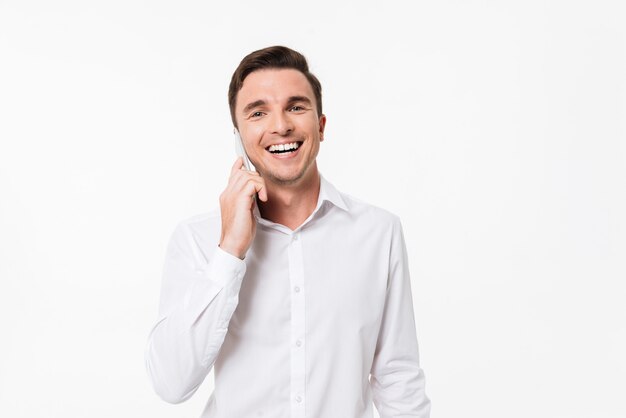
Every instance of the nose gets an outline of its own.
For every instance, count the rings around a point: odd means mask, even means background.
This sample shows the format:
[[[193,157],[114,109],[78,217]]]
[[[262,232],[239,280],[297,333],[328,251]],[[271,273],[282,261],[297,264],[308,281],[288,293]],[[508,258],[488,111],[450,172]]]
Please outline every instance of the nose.
[[[277,135],[284,136],[288,135],[292,132],[294,127],[291,119],[289,115],[284,112],[275,112],[271,119],[271,124],[270,128],[272,133]]]

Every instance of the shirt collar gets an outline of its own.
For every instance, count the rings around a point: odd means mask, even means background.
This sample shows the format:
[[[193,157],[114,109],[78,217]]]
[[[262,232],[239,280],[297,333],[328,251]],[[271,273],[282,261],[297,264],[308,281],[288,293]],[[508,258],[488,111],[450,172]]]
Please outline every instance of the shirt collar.
[[[320,180],[320,187],[317,204],[311,216],[304,222],[302,226],[308,222],[318,211],[324,202],[327,201],[339,208],[345,211],[350,211],[340,192],[327,180],[319,172]],[[258,222],[264,224],[272,224],[274,223],[261,217],[258,205],[254,205],[253,213]]]
[[[318,203],[315,209],[319,208],[324,201],[328,201],[334,205],[346,211],[350,211],[348,207],[340,193],[334,186],[323,177],[320,172],[320,191],[318,199]]]

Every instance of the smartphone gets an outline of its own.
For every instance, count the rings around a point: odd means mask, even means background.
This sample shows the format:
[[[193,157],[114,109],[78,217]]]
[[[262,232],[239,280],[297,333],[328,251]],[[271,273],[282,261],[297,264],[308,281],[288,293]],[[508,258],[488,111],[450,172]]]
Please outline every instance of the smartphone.
[[[235,140],[235,146],[237,155],[243,157],[243,163],[245,168],[249,171],[256,171],[255,167],[252,164],[245,151],[241,137],[237,128],[234,128]]]

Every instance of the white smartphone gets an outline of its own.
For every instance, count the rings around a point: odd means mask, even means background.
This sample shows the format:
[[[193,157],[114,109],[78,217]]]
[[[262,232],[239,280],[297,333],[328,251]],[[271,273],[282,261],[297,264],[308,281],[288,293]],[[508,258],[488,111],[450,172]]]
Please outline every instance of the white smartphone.
[[[256,171],[254,165],[252,164],[245,151],[242,140],[237,128],[234,128],[235,140],[235,146],[237,155],[243,157],[243,163],[245,168],[249,171]]]

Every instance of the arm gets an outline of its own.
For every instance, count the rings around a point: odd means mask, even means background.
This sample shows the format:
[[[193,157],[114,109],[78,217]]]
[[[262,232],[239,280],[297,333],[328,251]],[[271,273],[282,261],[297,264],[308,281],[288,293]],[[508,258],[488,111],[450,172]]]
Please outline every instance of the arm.
[[[374,402],[381,418],[401,417],[428,418],[430,414],[430,402],[425,393],[425,381],[424,374],[419,364],[419,357],[407,255],[400,219],[395,217],[393,225],[388,284],[384,312],[372,366],[370,383]]]
[[[180,223],[172,235],[168,246],[164,268],[159,312],[160,318],[150,334],[145,353],[146,367],[155,390],[162,399],[171,403],[180,403],[192,396],[211,369],[223,343],[230,320],[239,301],[239,292],[246,267],[243,259],[255,236],[256,226],[253,211],[256,193],[261,201],[268,201],[264,181],[257,172],[251,172],[243,169],[243,160],[240,156],[232,166],[228,184],[220,196],[221,224],[222,222],[220,244],[214,251],[207,263],[190,230],[184,222]]]
[[[244,261],[216,247],[208,263],[202,257],[190,229],[182,222],[176,228],[169,241],[163,270],[159,317],[149,336],[145,352],[145,360],[147,371],[155,391],[164,400],[171,403],[180,403],[190,398],[210,371],[224,340],[229,322],[238,303],[238,295],[246,265]]]

